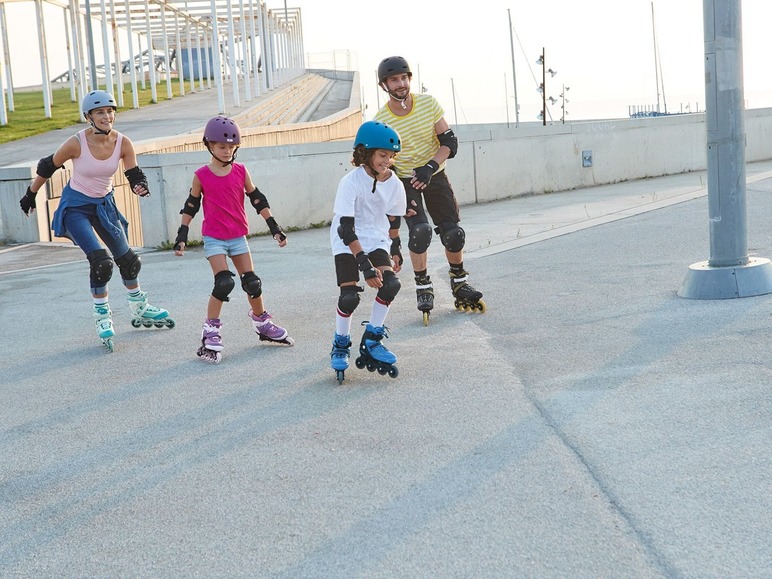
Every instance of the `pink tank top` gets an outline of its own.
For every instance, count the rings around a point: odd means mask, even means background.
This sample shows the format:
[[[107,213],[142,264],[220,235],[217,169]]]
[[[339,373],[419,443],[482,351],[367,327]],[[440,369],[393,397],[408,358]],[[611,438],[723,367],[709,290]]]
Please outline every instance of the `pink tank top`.
[[[245,181],[246,171],[244,165],[233,163],[230,173],[226,176],[217,176],[206,166],[194,171],[202,186],[202,206],[204,217],[201,234],[221,240],[228,240],[247,235],[249,230],[247,217],[245,209]]]
[[[106,196],[113,188],[112,178],[118,169],[121,157],[122,134],[116,131],[117,138],[114,150],[111,156],[105,160],[97,160],[90,152],[85,133],[87,128],[77,133],[77,137],[80,142],[80,157],[72,159],[73,171],[70,180],[70,186],[77,191],[89,197],[98,198]]]

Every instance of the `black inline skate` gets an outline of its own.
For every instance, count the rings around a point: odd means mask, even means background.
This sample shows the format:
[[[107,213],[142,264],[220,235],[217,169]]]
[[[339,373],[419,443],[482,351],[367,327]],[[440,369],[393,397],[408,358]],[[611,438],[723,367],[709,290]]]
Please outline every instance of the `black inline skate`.
[[[454,307],[459,311],[485,313],[486,309],[486,305],[482,298],[483,294],[470,285],[467,281],[469,273],[464,270],[454,272],[451,268],[449,272],[450,277],[451,289],[455,299]]]
[[[422,312],[424,326],[428,325],[430,313],[434,306],[434,297],[433,286],[429,275],[415,277],[417,300],[417,309]]]
[[[359,348],[360,356],[354,361],[357,368],[361,369],[366,367],[368,371],[373,372],[377,370],[380,375],[384,375],[388,374],[391,378],[396,378],[399,372],[395,364],[397,360],[396,356],[384,346],[380,343],[384,337],[388,337],[386,326],[380,326],[376,327],[367,323]]]

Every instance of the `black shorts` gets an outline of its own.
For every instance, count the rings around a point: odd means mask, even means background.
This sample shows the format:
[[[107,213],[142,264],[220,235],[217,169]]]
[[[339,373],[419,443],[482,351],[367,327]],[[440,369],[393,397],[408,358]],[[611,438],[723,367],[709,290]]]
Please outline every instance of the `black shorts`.
[[[451,185],[444,170],[434,175],[425,190],[414,189],[410,184],[411,178],[401,178],[405,187],[407,200],[407,208],[416,211],[416,215],[405,219],[410,230],[418,223],[428,223],[427,212],[435,226],[448,222],[456,224],[460,221],[460,215],[458,205]]]
[[[356,259],[352,253],[343,253],[334,255],[337,280],[339,286],[347,282],[358,282],[360,278],[360,274]],[[370,260],[374,267],[391,267],[392,263],[391,258],[385,250],[378,249],[368,254]]]

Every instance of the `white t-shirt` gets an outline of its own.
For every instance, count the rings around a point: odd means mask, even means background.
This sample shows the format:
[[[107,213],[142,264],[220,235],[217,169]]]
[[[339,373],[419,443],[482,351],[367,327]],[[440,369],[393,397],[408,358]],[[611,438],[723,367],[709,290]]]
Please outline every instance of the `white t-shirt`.
[[[355,232],[365,252],[369,253],[379,248],[389,252],[391,244],[388,233],[390,226],[389,216],[403,216],[406,212],[406,196],[404,186],[394,173],[385,181],[378,181],[375,192],[372,191],[374,180],[361,165],[343,177],[339,183],[334,205],[334,216],[331,223],[330,238],[333,255],[344,253],[351,253],[349,247],[344,244],[337,232],[341,217],[354,217]]]

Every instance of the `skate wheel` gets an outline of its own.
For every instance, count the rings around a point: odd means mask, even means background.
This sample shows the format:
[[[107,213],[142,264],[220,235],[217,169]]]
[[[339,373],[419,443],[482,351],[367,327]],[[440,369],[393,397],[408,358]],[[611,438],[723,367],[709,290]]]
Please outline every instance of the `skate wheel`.
[[[114,351],[114,347],[113,340],[110,338],[106,338],[108,339],[103,339],[103,344],[106,349],[110,352],[112,353]]]
[[[166,325],[165,323],[161,321],[158,321],[154,323],[154,326],[157,328],[161,328],[165,326]]]
[[[145,328],[149,328],[152,327],[153,323],[154,322],[147,320],[149,321],[143,321],[142,324]]]
[[[357,357],[355,361],[355,364],[357,368],[361,369],[365,368],[366,364],[365,360],[361,357]]]
[[[480,300],[477,305],[477,311],[480,313],[485,313],[487,309],[487,307],[484,301]]]
[[[387,374],[389,371],[388,367],[379,365],[377,368],[378,373],[383,376]]]
[[[398,376],[399,372],[397,367],[395,366],[391,366],[388,371],[388,375],[392,378],[396,378]]]
[[[424,311],[423,314],[423,324],[424,326],[428,326],[429,322],[429,313],[428,311]]]
[[[371,362],[366,364],[366,367],[368,371],[373,372],[376,370],[376,366],[372,363]]]
[[[131,321],[131,325],[135,328],[139,328],[141,326],[141,322],[137,319],[132,319]]]
[[[170,329],[174,328],[176,324],[175,323],[173,319],[167,318],[165,322],[167,327]]]
[[[339,384],[342,384],[344,380],[344,372],[343,370],[340,370],[336,371],[336,378]]]

